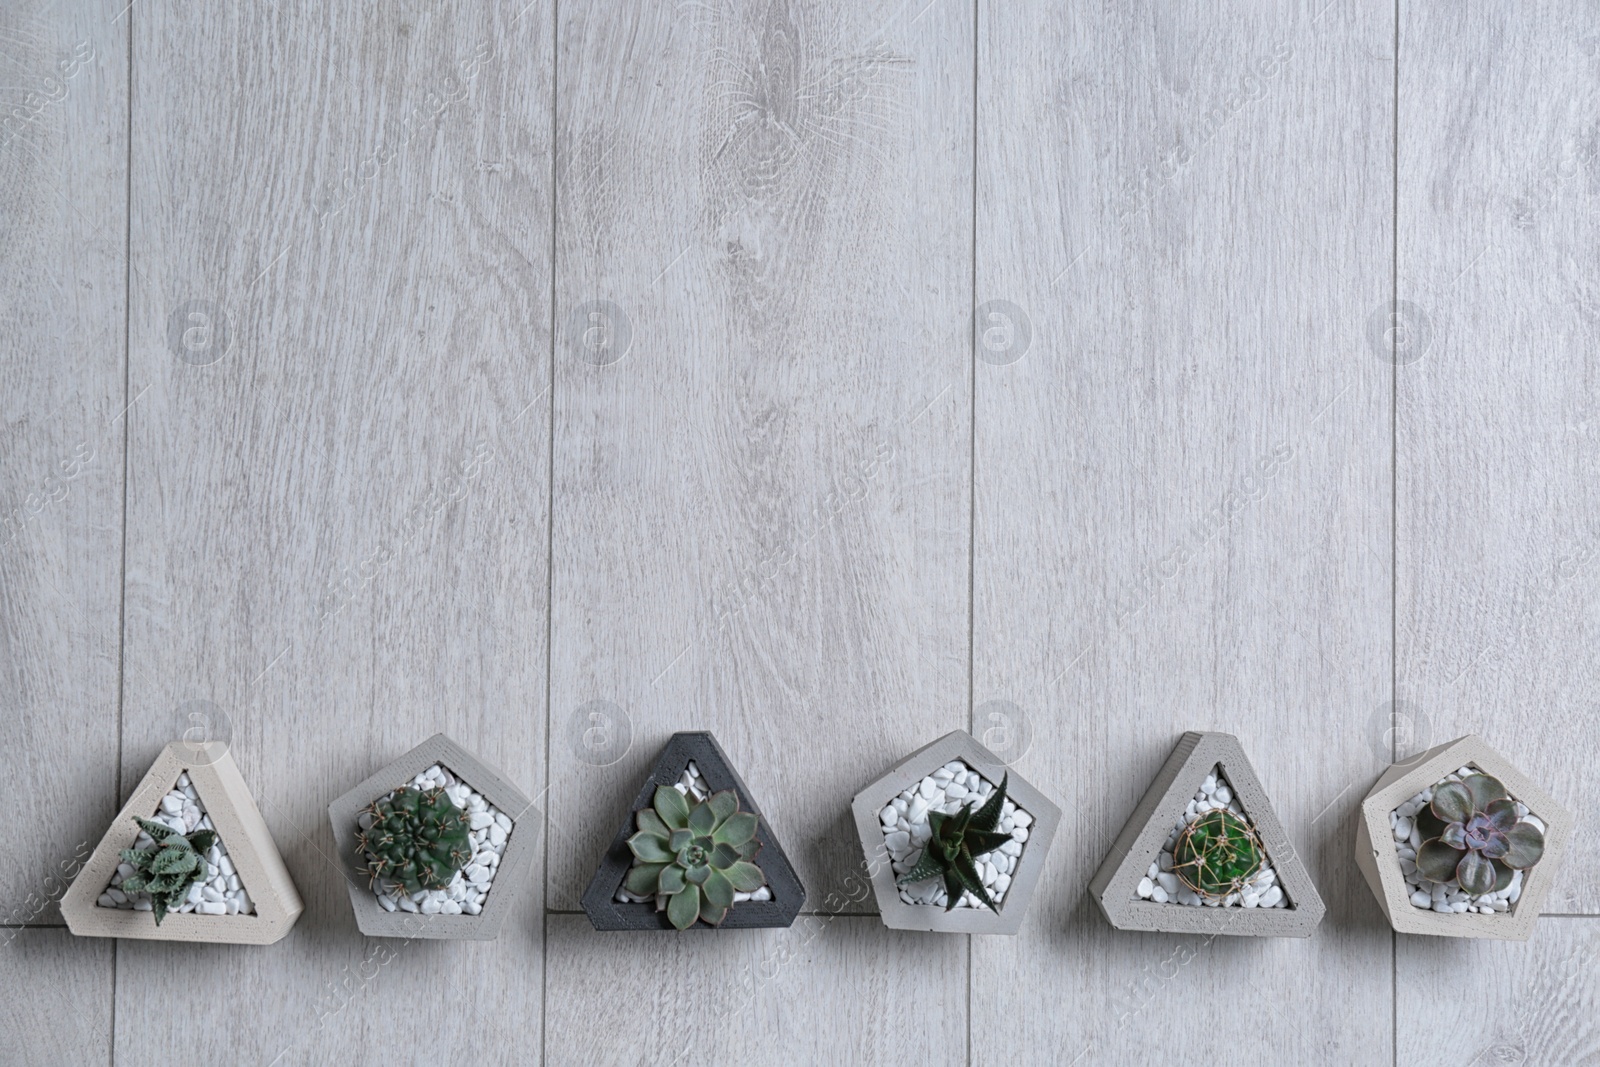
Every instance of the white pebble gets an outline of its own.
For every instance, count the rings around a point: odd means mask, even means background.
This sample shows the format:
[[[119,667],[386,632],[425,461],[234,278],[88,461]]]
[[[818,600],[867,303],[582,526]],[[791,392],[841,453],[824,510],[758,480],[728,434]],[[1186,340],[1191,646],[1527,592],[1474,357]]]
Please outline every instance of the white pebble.
[[[196,906],[196,911],[203,914],[212,915],[223,915],[227,913],[227,907],[225,903],[219,902],[206,901]]]
[[[1151,897],[1153,892],[1154,887],[1150,879],[1147,877],[1141,879],[1137,887],[1137,895],[1141,898],[1147,899]]]

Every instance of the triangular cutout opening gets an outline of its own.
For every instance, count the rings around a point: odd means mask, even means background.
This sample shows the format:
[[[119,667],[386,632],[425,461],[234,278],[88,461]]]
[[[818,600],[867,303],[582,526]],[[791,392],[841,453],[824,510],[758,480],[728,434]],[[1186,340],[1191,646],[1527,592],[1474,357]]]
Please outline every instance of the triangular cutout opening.
[[[1195,907],[1293,908],[1293,901],[1278,882],[1270,851],[1261,840],[1253,820],[1220,763],[1208,770],[1134,889],[1134,898],[1160,904]],[[1222,854],[1208,853],[1195,840],[1206,833],[1222,843]],[[1214,811],[1227,813],[1223,815],[1209,815]]]
[[[1294,846],[1288,838],[1238,739],[1226,733],[1185,733],[1128,820],[1090,885],[1091,893],[1112,926],[1122,929],[1274,936],[1310,936],[1322,918],[1325,908]],[[1256,894],[1255,906],[1245,907],[1243,891],[1230,903],[1231,891],[1208,906],[1204,893],[1194,892],[1195,904],[1187,893],[1168,891],[1181,867],[1195,875],[1200,857],[1218,860],[1210,872],[1223,876],[1203,883],[1216,890],[1244,871],[1225,863],[1240,853],[1232,819],[1224,813],[1208,817],[1199,811],[1200,797],[1208,811],[1231,812],[1253,837],[1273,873],[1271,884]],[[1208,823],[1205,834],[1195,830],[1185,842],[1183,828]],[[1168,849],[1172,871],[1162,870],[1162,850]],[[1217,808],[1218,788],[1226,789],[1226,799]],[[1263,897],[1280,906],[1261,906]],[[1281,902],[1270,893],[1273,888],[1283,895]],[[1144,882],[1150,883],[1148,896],[1142,892]],[[1230,890],[1243,890],[1242,884],[1231,884]]]
[[[140,817],[151,823],[165,826],[188,839],[209,830],[213,841],[200,855],[190,883],[169,914],[253,915],[256,908],[228,852],[226,841],[217,830],[187,771],[183,771],[149,814]],[[102,908],[150,912],[154,909],[151,892],[133,889],[124,892],[123,882],[140,879],[144,874],[119,853],[119,863],[95,903]],[[130,849],[154,854],[158,843],[142,827]]]
[[[255,944],[275,943],[289,931],[304,907],[267,827],[225,745],[215,742],[206,745],[168,744],[113,821],[62,901],[62,913],[74,935]],[[159,926],[140,895],[122,891],[127,876],[123,851],[151,841],[135,820],[159,816],[189,833],[208,827],[216,837],[208,848],[206,885],[222,900],[210,900],[203,887],[195,906],[169,911]],[[126,902],[109,895],[114,884]],[[220,875],[220,887],[212,886],[215,875]],[[214,855],[216,872],[209,870]],[[196,815],[191,829],[188,815]]]
[[[691,804],[730,789],[738,798],[740,810],[756,816],[755,842],[760,848],[750,856],[762,875],[762,885],[741,891],[716,926],[699,919],[686,929],[789,927],[805,901],[805,890],[749,788],[741,780],[710,732],[675,733],[659,754],[651,773],[638,791],[581,901],[596,930],[651,930],[675,928],[658,894],[628,893],[626,881],[636,861],[627,841],[637,831],[639,811],[651,808],[659,785],[675,789]]]

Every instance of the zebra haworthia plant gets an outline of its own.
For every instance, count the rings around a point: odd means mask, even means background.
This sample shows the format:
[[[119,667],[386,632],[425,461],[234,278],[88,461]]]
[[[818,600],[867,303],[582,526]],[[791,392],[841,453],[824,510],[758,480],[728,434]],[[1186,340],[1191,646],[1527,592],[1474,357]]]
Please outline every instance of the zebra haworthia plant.
[[[162,823],[135,817],[134,821],[153,839],[153,847],[121,850],[120,859],[135,868],[135,873],[123,879],[119,888],[125,893],[147,892],[151,898],[155,923],[159,926],[167,913],[181,907],[192,885],[204,882],[209,876],[209,867],[202,855],[216,843],[216,833],[211,830],[197,830],[186,835]]]
[[[1473,774],[1455,782],[1447,782],[1435,788],[1431,802],[1417,813],[1417,824],[1424,840],[1416,856],[1417,869],[1426,879],[1442,883],[1455,879],[1464,891],[1474,896],[1503,891],[1510,886],[1515,871],[1530,869],[1542,859],[1545,841],[1541,830],[1518,815],[1516,803],[1499,780],[1484,774]]]
[[[637,831],[626,841],[635,859],[623,882],[630,895],[656,898],[674,927],[683,931],[700,920],[714,926],[721,924],[733,902],[734,892],[752,893],[766,883],[762,870],[752,861],[761,847],[756,838],[758,816],[741,810],[735,791],[724,790],[691,805],[689,798],[672,786],[657,786],[651,807],[636,812]]]
[[[1009,777],[1006,775],[981,808],[974,809],[974,802],[968,802],[952,815],[930,809],[928,813],[930,836],[916,864],[897,880],[897,884],[909,884],[941,878],[946,892],[946,912],[952,910],[966,891],[992,911],[998,910],[983,884],[976,867],[975,858],[995,849],[1012,839],[1012,835],[998,829]]]

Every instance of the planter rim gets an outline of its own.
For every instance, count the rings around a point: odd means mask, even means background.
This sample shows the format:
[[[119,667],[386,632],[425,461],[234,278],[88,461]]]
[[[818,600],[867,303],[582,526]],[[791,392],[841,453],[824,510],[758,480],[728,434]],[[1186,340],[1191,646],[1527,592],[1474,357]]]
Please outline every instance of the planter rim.
[[[1280,822],[1267,794],[1236,735],[1219,732],[1188,731],[1182,735],[1128,819],[1090,884],[1090,893],[1109,923],[1117,929],[1128,930],[1243,936],[1311,937],[1325,913],[1325,906],[1299,854]],[[1218,765],[1262,843],[1291,906],[1281,908],[1205,907],[1140,900],[1135,890],[1206,774]]]
[[[708,932],[733,929],[790,927],[806,898],[805,889],[751,791],[741,779],[710,731],[675,732],[662,748],[582,896],[582,908],[597,931],[669,931],[675,933]],[[633,834],[635,813],[651,803],[657,785],[674,785],[692,760],[712,792],[735,789],[742,809],[758,816],[757,840],[763,845],[756,858],[774,898],[768,901],[744,901],[733,906],[717,927],[700,921],[679,932],[652,902],[625,903],[614,899],[634,859],[626,841]]]
[[[303,903],[266,824],[224,741],[192,743],[167,743],[124,804],[64,896],[60,906],[69,930],[76,936],[262,945],[277,942],[289,932],[303,911]],[[104,908],[96,903],[117,868],[121,850],[132,847],[140,832],[133,817],[151,818],[162,799],[186,772],[255,909],[252,915],[204,915],[193,913],[169,913],[158,927],[151,912]]]
[[[856,794],[851,803],[865,864],[884,925],[892,929],[934,932],[1014,935],[1020,930],[1042,873],[1061,816],[1060,808],[1016,771],[964,730],[954,730],[905,756]],[[900,897],[879,821],[879,813],[889,801],[942,765],[958,759],[973,767],[981,776],[997,785],[1008,774],[1007,797],[1033,818],[1020,862],[997,912],[984,908],[958,908],[947,911],[936,905],[909,904]]]
[[[1530,937],[1570,839],[1573,814],[1480,737],[1470,733],[1391,765],[1382,773],[1361,802],[1355,842],[1356,862],[1391,927],[1399,933],[1477,939],[1526,941]],[[1522,893],[1505,915],[1458,914],[1446,915],[1414,907],[1394,851],[1388,813],[1441,778],[1469,764],[1499,779],[1513,796],[1545,823],[1545,854],[1539,863],[1524,874]]]
[[[526,874],[539,834],[538,819],[524,818],[534,805],[503,773],[439,732],[380,768],[329,804],[328,813],[339,861],[358,928],[365,936],[459,940],[491,940],[497,937],[510,911],[528,888]],[[427,915],[384,909],[372,891],[357,855],[357,815],[371,802],[406,783],[435,764],[440,764],[511,819],[513,824],[480,915]]]

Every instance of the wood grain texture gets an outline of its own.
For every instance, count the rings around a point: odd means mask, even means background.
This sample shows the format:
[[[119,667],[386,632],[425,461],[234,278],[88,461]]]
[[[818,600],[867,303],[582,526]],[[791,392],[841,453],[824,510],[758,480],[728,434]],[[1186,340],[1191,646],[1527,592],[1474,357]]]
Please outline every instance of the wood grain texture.
[[[571,911],[662,742],[675,730],[711,729],[756,798],[816,901],[861,863],[847,802],[881,767],[966,721],[969,436],[966,304],[970,286],[971,9],[962,4],[836,6],[780,1],[754,6],[716,0],[683,8],[604,2],[563,4],[560,37],[552,628],[550,897],[554,907]],[[591,702],[606,701],[632,740],[583,748]]]
[[[307,903],[293,936],[268,950],[122,945],[118,971],[117,1062],[220,1058],[227,1051],[281,1064],[486,1059],[538,1019],[542,987],[540,893],[530,894],[508,919],[500,942],[479,946],[365,942],[358,936],[325,818],[328,801],[418,742],[442,730],[502,769],[532,797],[542,788],[545,683],[552,10],[492,12],[477,5],[287,5],[203,10],[148,0],[133,11],[138,80],[134,99],[132,376],[150,391],[132,426],[129,469],[127,654],[156,684],[128,684],[123,759],[135,775],[184,724],[186,701],[207,701]],[[195,1027],[169,1004],[198,986],[228,989],[205,1027]],[[388,1006],[425,1002],[427,1025],[402,1025]]]
[[[125,339],[127,36],[110,3],[61,4],[8,4],[0,14],[0,378],[0,748],[8,753],[7,773],[0,777],[0,805],[58,812],[58,819],[18,819],[0,867],[0,922],[60,922],[55,900],[40,884],[85,841],[90,849],[117,805],[116,764],[122,533]]]
[[[1071,13],[1043,3],[979,11],[977,297],[1022,309],[980,323],[976,384],[974,699],[1012,701],[1032,730],[1031,746],[1016,765],[1069,813],[1045,880],[1022,936],[973,943],[972,1062],[1006,1064],[1013,1041],[1054,1062],[1151,1063],[1171,1056],[1375,1063],[1389,1058],[1389,938],[1348,855],[1358,789],[1382,765],[1366,730],[1370,712],[1389,692],[1390,368],[1367,347],[1366,320],[1388,294],[1393,20],[1379,4],[1299,5],[1276,12],[1225,2],[1200,12],[1153,4]],[[1329,909],[1321,935],[1306,942],[1113,933],[1083,889],[1180,733],[1190,728],[1237,734]],[[1381,1021],[1352,1030],[1349,1017]]]
[[[111,1062],[113,943],[105,940],[74,938],[65,928],[35,928],[0,931],[0,981],[6,992],[0,999],[0,1044],[6,1063],[24,1064],[47,1063],[98,1064]]]
[[[1600,914],[1600,838],[1591,815],[1600,805],[1600,782],[1590,768],[1600,744],[1600,597],[1600,482],[1600,388],[1594,355],[1600,329],[1600,50],[1595,5],[1543,5],[1515,11],[1412,3],[1404,8],[1399,91],[1399,296],[1411,304],[1412,360],[1399,368],[1397,388],[1398,686],[1418,722],[1417,750],[1474,731],[1579,816],[1567,860],[1544,905],[1548,912]]]
[[[674,1065],[755,1062],[880,1064],[905,1062],[912,1048],[918,1063],[953,1065],[966,1062],[966,1031],[960,999],[944,1000],[935,975],[965,975],[966,939],[888,931],[872,916],[812,913],[788,929],[685,935],[676,931],[620,934],[594,932],[584,915],[552,915],[548,924],[550,998],[544,1062],[567,1065]],[[633,981],[643,954],[654,961],[657,975],[674,975],[671,983],[657,983],[643,998],[619,996],[619,982]],[[929,1010],[913,1010],[891,981],[891,976],[922,975],[918,997],[930,1000]]]
[[[1600,1032],[1593,1023],[1600,1005],[1600,970],[1594,963],[1600,952],[1600,925],[1588,917],[1542,918],[1531,942],[1473,942],[1468,966],[1461,942],[1427,937],[1397,938],[1397,1062],[1401,1064],[1528,1065],[1558,1064],[1588,1067],[1600,1064]],[[1474,1006],[1471,1012],[1459,1013],[1446,1024],[1437,1017],[1438,990],[1448,982],[1452,998]]]

